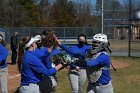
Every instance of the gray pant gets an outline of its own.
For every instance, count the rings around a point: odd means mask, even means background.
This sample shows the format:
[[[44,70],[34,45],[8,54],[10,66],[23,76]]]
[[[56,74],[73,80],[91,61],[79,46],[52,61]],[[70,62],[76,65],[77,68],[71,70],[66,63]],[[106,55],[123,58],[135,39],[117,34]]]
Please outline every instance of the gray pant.
[[[91,83],[88,84],[87,91],[86,93],[115,93],[113,91],[112,82],[111,81],[106,85],[96,86],[91,84]]]
[[[72,93],[82,93],[82,89],[85,83],[87,78],[86,74],[86,70],[85,69],[81,69],[79,72],[75,70],[70,70],[69,73],[69,78],[72,89]]]
[[[5,68],[0,69],[0,93],[8,93],[7,86],[7,78],[8,74],[7,67]]]
[[[56,77],[51,76],[52,85],[52,89],[51,93],[55,93],[57,85],[57,81]]]
[[[39,89],[39,85],[31,83],[29,85],[25,86],[21,86],[19,89],[19,93],[40,93]]]

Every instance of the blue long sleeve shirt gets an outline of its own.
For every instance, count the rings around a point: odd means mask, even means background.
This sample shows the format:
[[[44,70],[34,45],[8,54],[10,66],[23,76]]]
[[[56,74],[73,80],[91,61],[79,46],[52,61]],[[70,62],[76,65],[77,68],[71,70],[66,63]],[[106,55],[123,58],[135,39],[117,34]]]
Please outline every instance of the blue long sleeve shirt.
[[[73,56],[78,58],[80,60],[85,60],[85,55],[87,50],[91,49],[92,48],[88,45],[84,45],[81,47],[78,46],[80,45],[76,45],[72,47],[68,47],[67,45],[63,44],[62,44],[59,46],[71,55],[72,58]],[[76,66],[77,65],[71,64],[70,63],[71,69],[74,69]],[[79,68],[83,68],[85,67],[81,67]]]
[[[51,68],[52,68],[52,64],[53,64],[50,60],[50,59],[52,56],[53,55],[60,53],[60,50],[59,50],[57,48],[53,49],[53,50],[46,58],[45,56],[45,60],[44,64],[48,69]]]
[[[33,54],[31,53],[35,51],[26,51],[26,52],[23,58],[22,63],[21,78],[21,85],[28,85],[30,83],[39,83],[41,81],[42,77],[42,75],[48,76],[57,72],[57,70],[55,68],[47,69],[43,63],[42,63],[40,59],[33,55]]]
[[[47,69],[49,69],[55,67],[55,66],[50,60],[50,59],[52,55],[60,53],[60,50],[56,49],[58,48],[53,49],[51,53],[48,53],[48,49],[49,48],[45,47],[40,49],[37,48],[35,52],[32,52],[32,54],[40,59],[41,59],[42,63],[44,64]],[[52,74],[55,75],[56,75],[56,73]]]
[[[82,47],[79,47],[79,45],[76,45],[72,47],[68,47],[67,45],[63,44],[62,44],[59,46],[67,52],[74,56],[77,56],[80,60],[84,60],[85,58],[86,51],[89,49],[91,49],[91,47],[87,45],[83,45]]]
[[[97,82],[103,84],[107,84],[111,79],[110,72],[109,67],[110,69],[110,59],[109,55],[108,55],[104,53],[101,53],[103,54],[99,54],[101,55],[99,56],[95,59],[87,61],[87,66],[90,67],[98,66],[102,66],[108,69],[109,70],[102,70],[102,74],[100,78],[99,78]]]
[[[40,49],[36,48],[37,49],[33,52],[31,53],[40,59],[43,59],[44,57],[49,55],[51,53],[48,52],[48,48],[46,47],[44,47]]]
[[[8,66],[7,65],[6,59],[8,55],[8,52],[6,48],[1,44],[0,45],[0,68],[4,68]]]

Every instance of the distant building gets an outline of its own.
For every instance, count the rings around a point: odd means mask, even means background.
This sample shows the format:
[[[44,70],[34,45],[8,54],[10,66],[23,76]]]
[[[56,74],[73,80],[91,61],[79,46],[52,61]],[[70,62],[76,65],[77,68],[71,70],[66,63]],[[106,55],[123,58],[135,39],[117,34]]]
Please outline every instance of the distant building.
[[[128,39],[128,36],[129,32],[128,34],[129,30],[129,22],[127,21],[121,21],[119,24],[118,22],[119,26],[118,26],[113,29],[114,31],[113,30],[114,33],[113,38],[126,39]],[[132,21],[131,24],[131,39],[140,39],[140,21],[134,22],[136,21]]]

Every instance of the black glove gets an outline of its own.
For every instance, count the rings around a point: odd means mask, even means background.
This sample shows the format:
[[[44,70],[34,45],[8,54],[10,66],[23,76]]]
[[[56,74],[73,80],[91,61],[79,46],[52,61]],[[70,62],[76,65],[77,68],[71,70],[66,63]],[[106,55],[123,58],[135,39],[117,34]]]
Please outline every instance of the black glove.
[[[65,52],[60,52],[60,53],[53,55],[52,56],[50,59],[50,61],[56,65],[61,64],[62,64],[62,68],[59,69],[59,71],[66,67],[70,64],[74,64],[77,59],[78,58],[70,57],[70,55],[69,55]]]
[[[87,66],[87,62],[83,60],[76,60],[75,63],[75,65],[80,66]]]
[[[64,67],[62,68],[64,68],[68,66],[68,64],[63,61],[59,63]]]
[[[66,67],[66,66],[74,61],[74,59],[70,59],[72,58],[67,54],[62,52],[59,53],[51,56],[53,57],[50,58],[50,61],[56,65],[60,64],[59,63]]]
[[[63,66],[63,60],[61,56],[59,55],[53,55],[50,59],[50,61],[56,65],[58,65],[60,62]]]

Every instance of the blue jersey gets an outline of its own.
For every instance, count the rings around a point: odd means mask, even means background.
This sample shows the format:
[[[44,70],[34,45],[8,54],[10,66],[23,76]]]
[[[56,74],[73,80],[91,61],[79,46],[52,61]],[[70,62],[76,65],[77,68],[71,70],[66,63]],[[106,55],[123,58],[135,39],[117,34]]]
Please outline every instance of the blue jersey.
[[[40,49],[36,48],[34,52],[31,53],[40,59],[44,59],[44,57],[49,55],[51,53],[48,52],[48,48],[44,47]]]
[[[87,64],[86,64],[88,67],[101,66],[108,69],[104,70],[103,68],[101,76],[100,77],[97,82],[102,84],[106,84],[109,83],[110,79],[111,80],[110,72],[109,67],[110,69],[110,58],[108,54],[102,53],[98,56],[98,57],[92,60],[87,61]]]
[[[50,68],[52,68],[53,64],[50,60],[50,59],[52,56],[52,55],[60,53],[60,50],[59,50],[57,48],[53,49],[53,50],[46,58],[45,56],[45,61],[43,62],[45,66],[49,69]]]
[[[76,57],[80,60],[85,60],[85,55],[87,50],[91,49],[92,48],[88,45],[86,45],[86,44],[81,47],[78,45],[72,46],[74,47],[69,47],[63,44],[61,46],[59,46],[71,55],[71,57]],[[71,63],[71,68],[75,68],[77,66],[72,64]],[[81,68],[83,68],[82,66]]]
[[[1,44],[0,45],[0,68],[4,68],[8,66],[7,65],[6,59],[8,55],[8,52],[6,48]]]
[[[58,48],[53,49],[51,53],[48,53],[48,49],[49,48],[45,47],[40,49],[37,48],[34,53],[33,51],[32,54],[42,60],[42,62],[45,66],[48,70],[49,69],[55,67],[55,63],[54,65],[50,60],[50,59],[52,55],[60,53],[60,50],[56,49]],[[47,51],[47,52],[46,53],[46,51]],[[54,74],[53,73],[53,75],[54,75]]]
[[[34,56],[32,52],[35,52],[33,51],[26,51],[26,52],[23,58],[22,63],[21,78],[21,85],[28,85],[30,83],[39,83],[41,81],[42,77],[42,75],[48,76],[52,74],[56,73],[57,70],[55,68],[47,69],[41,61],[40,59],[35,56]]]

